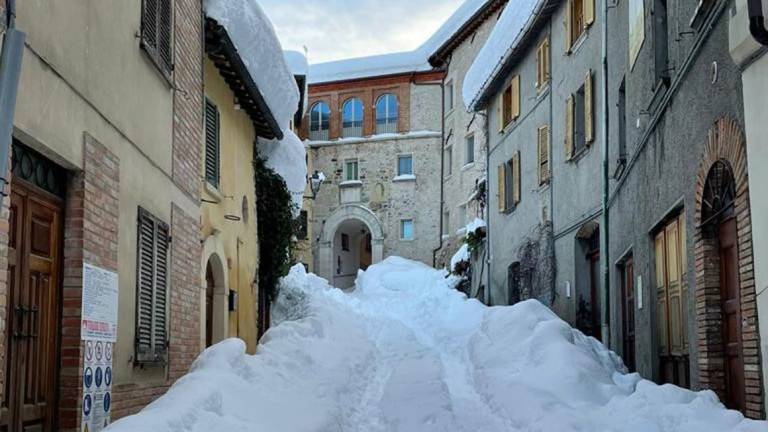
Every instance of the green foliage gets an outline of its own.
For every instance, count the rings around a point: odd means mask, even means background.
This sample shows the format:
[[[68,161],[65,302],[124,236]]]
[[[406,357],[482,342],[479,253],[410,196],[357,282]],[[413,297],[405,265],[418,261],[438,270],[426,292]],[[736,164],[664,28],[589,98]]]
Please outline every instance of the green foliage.
[[[294,233],[293,205],[290,193],[283,178],[265,164],[265,160],[258,155],[259,151],[255,150],[255,159],[253,163],[255,174],[255,188],[257,200],[258,231],[259,251],[259,289],[265,289],[271,302],[275,299],[277,294],[279,279],[287,274],[292,264],[291,260],[292,240]]]
[[[474,252],[478,250],[482,247],[485,237],[485,229],[480,229],[473,232],[468,233],[465,239],[465,243],[468,245],[470,252],[474,253]]]

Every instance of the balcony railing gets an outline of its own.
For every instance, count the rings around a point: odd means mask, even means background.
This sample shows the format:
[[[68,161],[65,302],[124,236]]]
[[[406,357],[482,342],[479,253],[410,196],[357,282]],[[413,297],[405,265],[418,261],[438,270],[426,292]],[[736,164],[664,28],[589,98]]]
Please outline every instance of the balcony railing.
[[[310,131],[309,138],[313,141],[328,141],[329,139],[329,131],[330,130],[327,129],[323,130],[318,130]]]

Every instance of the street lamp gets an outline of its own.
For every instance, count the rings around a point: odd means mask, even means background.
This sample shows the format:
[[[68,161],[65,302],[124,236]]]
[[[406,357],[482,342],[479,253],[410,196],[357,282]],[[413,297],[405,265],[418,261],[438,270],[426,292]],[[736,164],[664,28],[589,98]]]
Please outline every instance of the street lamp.
[[[320,188],[325,180],[325,175],[321,172],[316,170],[310,179],[310,187],[312,195],[311,199],[315,200]]]

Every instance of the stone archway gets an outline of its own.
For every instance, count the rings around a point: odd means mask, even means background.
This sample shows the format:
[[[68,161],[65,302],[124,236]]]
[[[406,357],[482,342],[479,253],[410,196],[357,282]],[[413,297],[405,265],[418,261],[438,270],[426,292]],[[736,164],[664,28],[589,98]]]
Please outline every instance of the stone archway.
[[[229,284],[225,250],[219,235],[215,234],[208,237],[203,244],[203,250],[201,266],[201,279],[203,283],[201,290],[200,331],[202,348],[207,347],[208,331],[211,330],[210,340],[214,344],[228,338],[228,324],[229,320],[228,301]],[[208,312],[212,312],[211,326],[209,330],[206,322]],[[212,295],[209,296],[209,281],[212,282]],[[211,297],[213,304],[209,307],[207,303]]]
[[[358,221],[365,225],[371,238],[371,246],[370,259],[372,264],[382,261],[384,257],[384,233],[381,223],[372,211],[360,205],[346,205],[339,208],[328,217],[324,224],[318,246],[316,267],[318,275],[329,280],[332,284],[334,277],[334,263],[336,259],[333,248],[334,240],[340,226],[350,220]]]
[[[728,397],[728,377],[724,370],[727,358],[723,335],[724,321],[722,287],[721,271],[722,241],[718,233],[723,213],[727,216],[730,223],[736,222],[733,229],[735,240],[735,268],[724,273],[732,273],[738,296],[738,323],[732,325],[736,330],[738,341],[743,341],[738,354],[743,365],[743,383],[738,383],[743,389],[741,408],[748,417],[759,418],[763,416],[762,376],[761,370],[756,300],[753,272],[751,220],[747,171],[747,153],[742,131],[735,119],[721,118],[710,128],[701,164],[697,176],[694,219],[695,223],[696,306],[699,341],[699,356],[698,360],[702,387],[713,390],[724,400]],[[732,189],[730,202],[723,204],[713,203],[713,176],[725,176]],[[723,207],[723,211],[713,210],[719,207]]]

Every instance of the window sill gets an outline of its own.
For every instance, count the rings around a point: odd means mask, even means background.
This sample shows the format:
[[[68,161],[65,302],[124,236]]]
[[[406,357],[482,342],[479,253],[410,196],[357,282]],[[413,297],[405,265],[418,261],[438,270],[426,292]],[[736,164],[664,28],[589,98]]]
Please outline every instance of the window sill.
[[[590,26],[584,29],[584,30],[576,41],[573,42],[570,49],[568,50],[567,55],[575,55],[580,49],[583,46],[588,34]]]
[[[569,159],[566,162],[577,163],[589,153],[591,148],[592,148],[594,143],[590,143],[576,153]]]
[[[342,188],[349,188],[362,187],[362,181],[358,180],[349,180],[339,183],[339,187]]]
[[[453,175],[451,172],[450,174],[448,174],[444,177],[443,181],[444,183],[450,181]]]
[[[550,89],[550,84],[551,80],[549,80],[543,85],[537,88],[537,99],[540,99],[544,97],[549,93]]]
[[[415,238],[405,239],[404,238],[400,238],[400,241],[403,242],[414,242],[415,240]]]
[[[217,204],[222,202],[224,197],[221,191],[216,187],[207,181],[204,180],[204,190]]]
[[[461,171],[465,171],[470,169],[474,167],[475,163],[474,161],[466,164],[461,168]]]
[[[444,116],[446,119],[452,116],[455,111],[455,107],[452,107],[445,112],[445,116]]]
[[[408,174],[404,175],[399,175],[393,178],[393,182],[415,182],[416,180],[416,176],[412,174]]]
[[[152,51],[151,49],[147,48],[142,38],[140,44],[140,48],[143,53],[153,66],[156,71],[162,78],[170,88],[174,88],[173,79],[173,75],[174,67],[172,63],[167,69],[165,66],[157,57]]]

